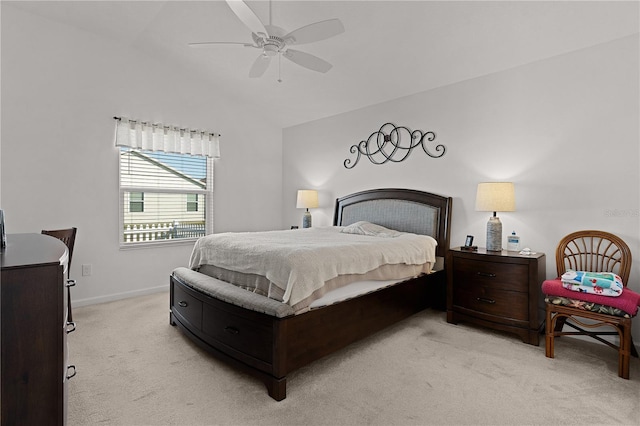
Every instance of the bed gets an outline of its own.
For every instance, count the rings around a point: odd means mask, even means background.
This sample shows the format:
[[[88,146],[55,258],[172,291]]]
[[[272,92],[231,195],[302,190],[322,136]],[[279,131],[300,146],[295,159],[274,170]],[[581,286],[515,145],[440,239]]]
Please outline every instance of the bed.
[[[177,327],[189,338],[215,356],[232,365],[259,378],[264,382],[271,397],[278,401],[285,399],[287,374],[297,369],[404,319],[428,307],[444,310],[446,299],[446,282],[444,261],[449,243],[452,198],[420,191],[405,189],[374,189],[345,196],[336,200],[333,226],[348,227],[362,221],[377,224],[396,231],[432,237],[437,243],[435,250],[436,259],[429,273],[399,281],[387,280],[383,282],[359,281],[341,289],[342,299],[332,299],[297,311],[289,304],[247,290],[206,274],[206,268],[175,268],[170,277],[170,324]]]

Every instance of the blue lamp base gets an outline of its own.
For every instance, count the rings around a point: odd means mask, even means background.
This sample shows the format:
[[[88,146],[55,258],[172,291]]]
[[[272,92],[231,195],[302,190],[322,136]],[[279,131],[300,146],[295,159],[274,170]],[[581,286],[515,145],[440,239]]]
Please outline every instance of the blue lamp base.
[[[502,251],[502,224],[497,216],[491,216],[487,224],[486,251]]]
[[[304,228],[310,228],[312,223],[312,218],[310,213],[307,208],[307,210],[304,213],[303,217],[302,226]]]

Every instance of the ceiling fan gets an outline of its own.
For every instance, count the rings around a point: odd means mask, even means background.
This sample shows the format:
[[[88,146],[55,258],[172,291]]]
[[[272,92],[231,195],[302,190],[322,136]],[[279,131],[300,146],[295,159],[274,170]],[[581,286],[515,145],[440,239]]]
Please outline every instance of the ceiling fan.
[[[311,54],[290,48],[291,45],[297,45],[315,42],[329,38],[344,32],[344,27],[339,19],[332,19],[321,21],[304,26],[288,33],[280,27],[271,24],[271,0],[269,4],[269,24],[265,25],[245,2],[241,0],[226,0],[227,4],[237,16],[251,31],[253,43],[235,42],[209,42],[189,43],[189,47],[209,47],[222,44],[231,44],[260,49],[262,51],[254,62],[249,72],[249,77],[254,78],[261,77],[267,69],[273,56],[283,57],[305,68],[318,72],[325,73],[331,69],[332,65],[326,61]],[[282,82],[279,76],[278,81]]]

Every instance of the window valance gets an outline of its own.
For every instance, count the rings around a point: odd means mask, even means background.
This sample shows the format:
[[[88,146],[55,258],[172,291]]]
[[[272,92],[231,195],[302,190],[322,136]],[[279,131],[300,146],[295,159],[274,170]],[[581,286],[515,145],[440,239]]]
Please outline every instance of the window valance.
[[[220,158],[219,134],[207,131],[194,130],[180,127],[146,122],[120,117],[114,117],[116,121],[115,145],[121,147],[128,147],[148,151],[158,151],[170,153],[186,154],[198,156],[205,156],[213,158]]]

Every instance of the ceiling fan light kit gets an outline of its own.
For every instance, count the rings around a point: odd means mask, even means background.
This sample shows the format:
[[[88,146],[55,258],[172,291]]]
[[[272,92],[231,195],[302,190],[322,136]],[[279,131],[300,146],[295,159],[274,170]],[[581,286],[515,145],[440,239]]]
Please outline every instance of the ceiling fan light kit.
[[[269,14],[269,24],[265,25],[245,2],[240,0],[225,0],[234,13],[252,33],[253,44],[241,42],[209,42],[189,43],[190,47],[204,47],[222,44],[230,44],[256,48],[262,51],[255,60],[249,72],[249,78],[257,78],[262,76],[269,66],[272,57],[284,57],[296,64],[316,72],[327,73],[332,67],[331,63],[311,54],[289,48],[289,46],[310,43],[330,38],[344,32],[344,27],[339,19],[332,19],[316,22],[302,27],[288,33],[281,28],[271,24],[271,11]],[[268,8],[271,10],[271,1]],[[282,81],[279,76],[278,81]]]

